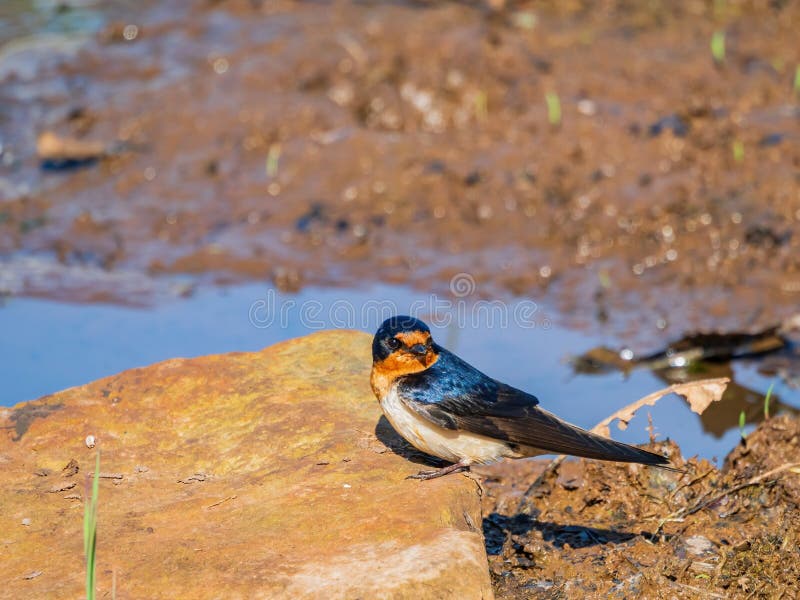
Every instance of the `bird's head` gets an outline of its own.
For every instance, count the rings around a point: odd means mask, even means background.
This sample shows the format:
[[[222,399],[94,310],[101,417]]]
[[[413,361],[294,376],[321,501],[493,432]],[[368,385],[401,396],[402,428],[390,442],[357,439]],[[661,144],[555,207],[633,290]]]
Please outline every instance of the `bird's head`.
[[[421,371],[426,369],[438,360],[438,351],[433,341],[428,326],[420,320],[409,316],[395,316],[384,321],[374,336],[372,348],[373,358],[373,368],[378,368],[396,377]]]

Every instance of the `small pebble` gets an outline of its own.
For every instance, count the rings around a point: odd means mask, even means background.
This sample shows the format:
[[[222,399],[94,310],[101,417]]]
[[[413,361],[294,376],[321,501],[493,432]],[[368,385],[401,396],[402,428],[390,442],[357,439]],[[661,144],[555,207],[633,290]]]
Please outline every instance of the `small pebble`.
[[[587,99],[583,99],[578,101],[577,105],[577,109],[579,113],[585,116],[594,116],[597,112],[597,108],[596,103],[591,100]]]
[[[706,537],[698,535],[694,535],[685,539],[684,544],[686,551],[690,554],[697,556],[701,556],[704,554],[714,551],[714,544]]]

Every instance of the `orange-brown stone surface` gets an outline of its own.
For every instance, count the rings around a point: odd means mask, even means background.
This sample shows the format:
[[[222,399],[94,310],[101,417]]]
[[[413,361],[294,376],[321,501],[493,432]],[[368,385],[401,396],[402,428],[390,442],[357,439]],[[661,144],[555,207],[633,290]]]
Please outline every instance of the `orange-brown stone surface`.
[[[82,534],[83,504],[98,449],[101,453],[97,555],[97,598],[109,597],[115,581],[117,598],[485,598],[492,596],[480,524],[480,501],[475,482],[461,476],[423,482],[403,479],[420,468],[416,458],[389,427],[369,389],[369,335],[343,331],[321,333],[279,344],[259,352],[177,359],[124,373],[0,411],[0,595],[16,598],[78,598],[84,593],[84,564]],[[87,448],[87,435],[96,436],[96,448]]]

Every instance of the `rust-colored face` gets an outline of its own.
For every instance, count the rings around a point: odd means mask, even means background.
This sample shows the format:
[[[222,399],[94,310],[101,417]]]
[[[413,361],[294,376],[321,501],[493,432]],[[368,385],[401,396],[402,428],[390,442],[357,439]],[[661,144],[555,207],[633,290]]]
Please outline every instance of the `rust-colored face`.
[[[406,365],[410,372],[417,372],[425,369],[432,365],[438,357],[438,355],[433,348],[431,334],[423,331],[412,331],[399,333],[393,337],[401,344],[387,359],[394,359],[398,366]]]
[[[422,331],[399,332],[388,340],[388,346],[391,352],[382,360],[373,363],[372,378],[373,389],[379,398],[387,391],[389,386],[396,378],[425,370],[437,361],[439,355],[434,348],[430,332]]]
[[[408,348],[410,348],[418,344],[428,345],[432,342],[430,333],[421,331],[413,331],[409,332],[402,332],[395,335],[394,338],[398,340]]]

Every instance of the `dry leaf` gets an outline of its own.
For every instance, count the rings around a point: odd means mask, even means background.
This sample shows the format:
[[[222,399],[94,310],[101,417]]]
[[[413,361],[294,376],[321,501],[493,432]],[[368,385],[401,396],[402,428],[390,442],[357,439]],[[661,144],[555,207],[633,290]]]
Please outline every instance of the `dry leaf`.
[[[701,415],[711,403],[720,400],[729,382],[729,378],[716,378],[676,384],[647,396],[619,410],[596,425],[591,431],[610,438],[609,424],[617,418],[619,421],[619,428],[624,430],[637,411],[644,406],[652,406],[664,396],[673,393],[683,396],[687,401],[692,411]]]

